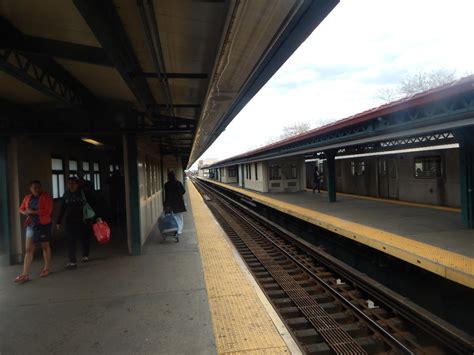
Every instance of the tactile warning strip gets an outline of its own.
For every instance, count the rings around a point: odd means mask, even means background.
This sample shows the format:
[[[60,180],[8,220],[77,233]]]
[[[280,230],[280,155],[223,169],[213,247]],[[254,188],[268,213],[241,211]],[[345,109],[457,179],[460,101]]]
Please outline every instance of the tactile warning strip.
[[[352,222],[313,210],[282,201],[244,189],[215,181],[207,180],[210,182],[247,196],[258,202],[336,233],[364,244],[446,278],[474,289],[474,259],[446,250],[399,235],[357,223]]]
[[[217,351],[220,354],[289,354],[289,350],[258,297],[236,261],[230,245],[225,237],[225,233],[217,223],[194,186],[189,182],[188,188],[201,256],[209,304],[211,312]]]
[[[231,220],[227,222],[260,262],[269,274],[270,274],[292,301],[305,316],[317,331],[325,340],[330,348],[337,354],[367,354],[365,350],[339,325],[292,276],[284,268],[277,259],[271,256],[272,249],[268,250],[246,232],[239,222]]]

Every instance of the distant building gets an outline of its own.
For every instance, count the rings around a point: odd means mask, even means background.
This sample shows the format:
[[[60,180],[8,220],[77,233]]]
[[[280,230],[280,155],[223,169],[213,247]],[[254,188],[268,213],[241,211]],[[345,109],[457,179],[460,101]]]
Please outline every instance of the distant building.
[[[216,158],[206,158],[208,159],[203,159],[198,161],[198,176],[201,177],[205,178],[209,178],[209,171],[208,166],[212,165],[212,164],[217,162],[219,160]]]

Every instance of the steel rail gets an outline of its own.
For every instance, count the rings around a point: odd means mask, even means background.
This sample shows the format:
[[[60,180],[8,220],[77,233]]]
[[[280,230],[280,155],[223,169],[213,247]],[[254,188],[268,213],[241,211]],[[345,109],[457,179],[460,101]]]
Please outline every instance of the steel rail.
[[[443,320],[433,315],[419,306],[405,299],[393,291],[367,277],[356,270],[317,248],[313,245],[305,241],[254,211],[231,198],[214,187],[209,186],[201,181],[192,180],[206,190],[218,195],[231,210],[259,233],[263,237],[269,241],[289,258],[296,263],[319,282],[329,291],[368,322],[397,346],[401,345],[402,349],[408,353],[414,353],[375,321],[307,267],[299,262],[295,257],[278,245],[262,228],[248,218],[242,216],[242,212],[232,206],[236,206],[254,217],[259,222],[277,234],[281,238],[313,257],[321,264],[353,284],[381,304],[393,310],[405,320],[419,328],[446,346],[459,353],[473,353],[474,345],[472,338]]]
[[[290,253],[285,250],[268,236],[268,233],[262,230],[262,228],[245,216],[231,204],[234,204],[247,211],[248,208],[235,201],[216,190],[212,191],[217,194],[222,198],[223,198],[227,201],[220,201],[227,206],[230,210],[234,212],[236,216],[242,220],[250,226],[264,238],[312,277],[317,280],[320,284],[361,318],[376,332],[380,333],[393,346],[408,354],[415,354],[402,343],[379,324],[351,302],[320,277],[302,263]]]

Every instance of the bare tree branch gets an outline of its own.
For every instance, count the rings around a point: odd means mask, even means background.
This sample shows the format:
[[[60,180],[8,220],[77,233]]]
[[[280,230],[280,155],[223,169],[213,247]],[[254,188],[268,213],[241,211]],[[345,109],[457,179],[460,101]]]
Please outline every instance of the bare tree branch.
[[[376,98],[385,103],[390,102],[422,92],[454,81],[457,77],[456,70],[440,69],[431,71],[418,73],[404,77],[396,88],[381,88],[376,93]]]
[[[311,128],[310,124],[306,122],[297,122],[295,123],[284,127],[282,133],[277,137],[272,138],[268,140],[267,140],[266,144],[270,144],[296,135],[307,131]]]

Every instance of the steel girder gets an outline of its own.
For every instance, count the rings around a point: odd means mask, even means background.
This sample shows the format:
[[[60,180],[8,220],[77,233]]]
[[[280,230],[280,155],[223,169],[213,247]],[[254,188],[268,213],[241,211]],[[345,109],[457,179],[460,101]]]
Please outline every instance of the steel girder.
[[[189,104],[173,104],[173,107],[178,108],[200,108],[201,106],[201,104],[196,103],[193,103]],[[160,107],[161,108],[166,107],[166,104],[157,104],[156,107]]]
[[[0,44],[0,69],[19,80],[41,92],[53,98],[70,105],[83,105],[88,106],[98,104],[95,96],[83,85],[58,63],[52,59],[47,57],[33,55],[18,51],[15,47],[14,43],[23,43],[26,37],[5,19],[0,17],[0,30],[3,34]]]
[[[177,134],[182,135],[194,135],[196,124],[190,120],[173,118],[169,120],[150,123],[137,119],[137,112],[117,109],[102,110],[95,113],[80,109],[74,109],[46,111],[39,111],[19,105],[14,105],[4,101],[0,106],[0,135],[8,135],[20,133],[24,134],[55,135],[106,134],[118,134],[125,133],[167,135]]]
[[[206,79],[208,78],[208,74],[206,73],[166,73],[167,80],[168,79]],[[135,74],[138,76],[142,76],[148,78],[160,78],[160,73],[142,72],[144,73]]]
[[[92,93],[66,71],[62,66],[50,59],[33,57],[10,49],[0,49],[0,69],[19,80],[41,92],[53,98],[68,104],[77,105],[89,105],[96,102],[95,98]]]
[[[91,46],[67,42],[25,35],[21,40],[12,41],[7,38],[0,39],[0,46],[4,48],[10,48],[22,53],[40,56],[62,58],[82,62],[105,66],[113,66],[113,64],[107,56],[106,52],[102,48]]]
[[[40,56],[62,58],[87,63],[109,67],[113,67],[114,63],[109,58],[104,48],[92,46],[33,36],[23,35],[21,39],[17,38],[14,40],[7,36],[0,38],[0,48],[14,49],[21,53]],[[208,79],[208,73],[166,73],[167,79]],[[139,72],[131,74],[133,77],[156,78],[160,78],[160,73],[150,72]],[[0,26],[5,20],[0,17]]]
[[[390,151],[404,149],[416,148],[441,145],[452,144],[457,143],[457,140],[452,131],[445,131],[441,132],[433,133],[425,135],[418,135],[394,139],[350,147],[338,149],[336,154],[339,156],[343,155],[364,154],[378,152]]]
[[[95,36],[122,77],[142,108],[147,109],[154,108],[156,103],[146,80],[144,77],[135,75],[132,73],[141,73],[142,71],[134,51],[114,4],[111,0],[73,0],[76,7],[91,29]]]

